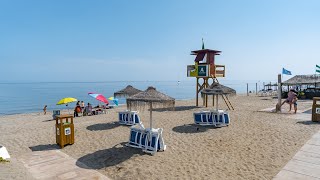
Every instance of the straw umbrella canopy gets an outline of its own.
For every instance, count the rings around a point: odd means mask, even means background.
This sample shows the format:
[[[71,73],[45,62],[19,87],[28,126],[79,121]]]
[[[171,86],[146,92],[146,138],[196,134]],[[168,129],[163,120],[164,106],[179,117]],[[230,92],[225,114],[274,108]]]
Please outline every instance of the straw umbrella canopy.
[[[235,95],[236,93],[237,92],[233,89],[229,87],[228,87],[216,82],[215,82],[213,83],[212,83],[209,87],[202,90],[201,92],[202,94],[213,95],[217,95],[215,94],[222,95],[227,95],[225,94]]]
[[[320,82],[320,76],[318,75],[297,75],[283,82],[282,85],[310,85],[319,84]]]
[[[131,96],[127,98],[127,105],[129,108],[136,107],[134,108],[149,106],[150,116],[150,128],[152,128],[152,108],[155,107],[171,107],[173,108],[175,104],[175,99],[156,90],[156,88],[152,87],[148,87],[147,90],[146,90],[135,95]]]
[[[114,93],[114,97],[129,97],[138,93],[142,92],[141,90],[137,89],[130,85],[127,86],[127,87],[121,90]]]
[[[219,82],[215,82],[213,83],[209,86],[209,87],[202,90],[201,93],[203,95],[214,95],[212,96],[216,95],[217,96],[216,100],[217,106],[216,105],[216,110],[218,110],[218,95],[235,95],[236,93],[236,91],[235,90],[231,88],[218,83]]]

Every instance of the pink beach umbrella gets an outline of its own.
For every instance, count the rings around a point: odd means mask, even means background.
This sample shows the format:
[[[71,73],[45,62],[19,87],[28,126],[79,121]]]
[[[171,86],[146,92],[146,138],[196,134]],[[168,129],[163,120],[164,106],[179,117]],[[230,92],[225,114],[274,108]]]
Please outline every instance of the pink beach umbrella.
[[[89,92],[91,93],[88,93],[88,95],[98,100],[107,104],[109,104],[108,100],[101,94],[93,93]]]

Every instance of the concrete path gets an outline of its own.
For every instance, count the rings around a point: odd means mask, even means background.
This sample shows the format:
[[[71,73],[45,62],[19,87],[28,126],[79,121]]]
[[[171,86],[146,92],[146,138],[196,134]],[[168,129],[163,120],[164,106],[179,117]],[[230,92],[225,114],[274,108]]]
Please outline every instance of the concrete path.
[[[50,150],[46,151],[34,151],[31,153],[26,154],[18,158],[24,165],[32,175],[35,179],[55,179],[59,180],[74,179],[79,179],[88,180],[93,179],[98,180],[108,180],[109,178],[94,170],[85,168],[87,165],[80,164],[82,168],[78,167],[76,164],[76,160],[67,155],[59,150]],[[79,161],[77,163],[79,166]]]
[[[320,180],[320,131],[314,135],[296,154],[286,165],[274,178],[274,180]]]

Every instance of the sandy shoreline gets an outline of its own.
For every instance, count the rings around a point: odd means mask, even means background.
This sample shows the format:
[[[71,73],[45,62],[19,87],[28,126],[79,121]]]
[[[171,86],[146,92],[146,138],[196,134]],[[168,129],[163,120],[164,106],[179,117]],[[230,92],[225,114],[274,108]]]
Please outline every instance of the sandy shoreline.
[[[118,116],[117,112],[125,109],[125,106],[109,110],[106,114],[87,117],[80,117],[75,119],[75,144],[65,147],[61,151],[103,174],[113,179],[240,179],[272,179],[310,137],[320,129],[318,124],[308,123],[304,120],[289,118],[297,115],[291,114],[279,114],[260,112],[258,110],[275,106],[277,100],[269,97],[241,96],[235,96],[230,98],[235,110],[230,112],[231,125],[223,128],[201,127],[199,131],[195,131],[198,126],[193,125],[193,112],[213,108],[194,107],[195,100],[176,101],[176,111],[166,111],[162,109],[155,110],[153,114],[154,126],[164,128],[164,139],[168,149],[153,156],[143,153],[138,149],[123,146],[128,141],[129,133],[129,127],[116,124]],[[12,158],[12,162],[0,165],[0,179],[32,179],[31,175],[24,169],[19,161],[19,156],[34,150],[56,149],[54,121],[50,121],[51,113],[44,115],[37,113],[0,116],[0,143],[6,146]],[[143,111],[139,114],[145,126],[149,127],[149,111]],[[298,109],[303,110],[311,107],[311,101],[299,101]],[[222,101],[219,107],[226,109]],[[288,105],[284,105],[284,110],[288,110]]]

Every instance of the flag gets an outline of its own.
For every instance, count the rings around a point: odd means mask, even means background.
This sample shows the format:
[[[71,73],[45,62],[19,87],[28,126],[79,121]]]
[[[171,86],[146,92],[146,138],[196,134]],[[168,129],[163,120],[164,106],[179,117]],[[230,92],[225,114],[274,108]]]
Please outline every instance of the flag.
[[[293,75],[290,73],[292,72],[283,68],[282,70],[282,74],[291,75]]]
[[[202,39],[202,49],[205,49],[203,38]]]
[[[320,66],[318,65],[316,65],[316,73],[320,73]]]

